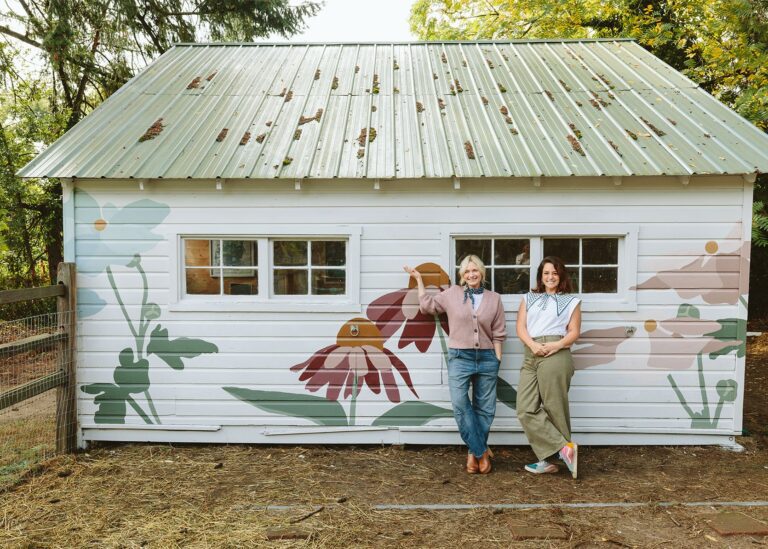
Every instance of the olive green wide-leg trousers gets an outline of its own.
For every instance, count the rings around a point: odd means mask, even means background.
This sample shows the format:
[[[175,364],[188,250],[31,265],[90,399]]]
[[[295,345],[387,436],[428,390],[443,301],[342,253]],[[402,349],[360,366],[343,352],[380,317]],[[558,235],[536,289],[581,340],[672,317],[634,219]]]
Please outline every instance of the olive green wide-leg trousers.
[[[558,452],[571,439],[571,432],[568,393],[574,370],[570,349],[563,349],[548,357],[535,356],[526,346],[524,361],[521,368],[517,396],[517,415],[533,450],[539,460],[543,460]],[[539,342],[549,342],[559,340],[559,336],[545,336],[534,339]]]

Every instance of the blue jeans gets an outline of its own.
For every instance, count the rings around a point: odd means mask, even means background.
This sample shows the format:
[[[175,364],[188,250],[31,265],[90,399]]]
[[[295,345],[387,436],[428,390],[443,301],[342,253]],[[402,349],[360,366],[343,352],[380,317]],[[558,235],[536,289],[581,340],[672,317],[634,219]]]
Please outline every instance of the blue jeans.
[[[493,349],[457,349],[449,348],[448,355],[449,386],[454,415],[460,435],[472,454],[479,458],[485,452],[491,425],[495,415],[497,378],[500,363]],[[472,387],[472,399],[470,402],[469,393],[470,384]]]

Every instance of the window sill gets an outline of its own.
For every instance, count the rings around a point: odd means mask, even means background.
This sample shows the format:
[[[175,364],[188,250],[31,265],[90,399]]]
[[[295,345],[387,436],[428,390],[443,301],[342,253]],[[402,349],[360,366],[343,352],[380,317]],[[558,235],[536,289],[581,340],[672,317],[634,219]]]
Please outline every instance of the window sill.
[[[322,312],[335,313],[360,313],[362,309],[360,304],[342,301],[307,301],[303,302],[293,301],[255,301],[199,300],[184,300],[169,305],[168,310],[172,312],[291,312],[314,313]]]

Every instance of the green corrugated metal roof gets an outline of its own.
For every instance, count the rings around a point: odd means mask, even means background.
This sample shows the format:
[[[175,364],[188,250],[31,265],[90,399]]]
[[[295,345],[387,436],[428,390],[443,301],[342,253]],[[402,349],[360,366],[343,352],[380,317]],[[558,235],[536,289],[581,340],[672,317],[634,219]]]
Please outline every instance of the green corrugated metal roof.
[[[19,172],[22,177],[129,178],[397,178],[591,176],[738,174],[768,171],[768,136],[631,40],[586,40],[576,41],[456,42],[345,44],[181,44],[169,50]]]

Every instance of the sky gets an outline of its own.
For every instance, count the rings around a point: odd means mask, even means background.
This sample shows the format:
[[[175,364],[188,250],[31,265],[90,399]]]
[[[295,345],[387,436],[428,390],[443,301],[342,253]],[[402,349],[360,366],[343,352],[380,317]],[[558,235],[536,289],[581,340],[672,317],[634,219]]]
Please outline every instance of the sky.
[[[325,0],[325,5],[316,16],[308,19],[308,27],[305,32],[292,38],[291,42],[365,41],[369,42],[382,41],[411,41],[416,39],[410,33],[408,20],[413,0]],[[281,36],[270,41],[285,41]]]

